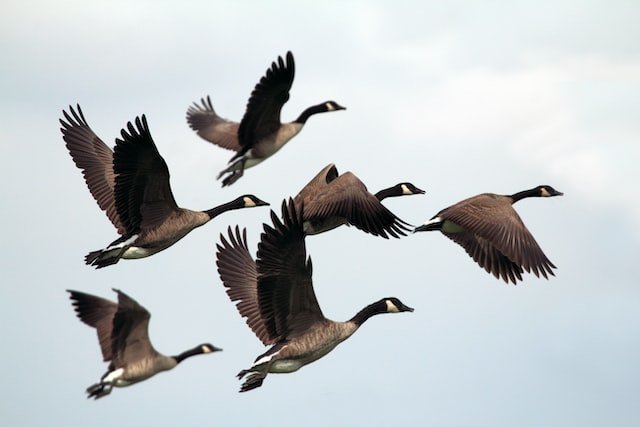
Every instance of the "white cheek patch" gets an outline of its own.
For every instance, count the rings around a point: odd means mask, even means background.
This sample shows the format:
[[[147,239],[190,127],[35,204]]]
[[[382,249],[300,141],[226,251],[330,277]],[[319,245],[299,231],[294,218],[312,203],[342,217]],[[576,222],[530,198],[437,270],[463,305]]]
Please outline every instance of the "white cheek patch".
[[[335,107],[330,103],[326,103],[325,105],[327,109],[327,111],[335,111]]]
[[[550,197],[551,195],[546,188],[542,187],[544,188],[541,188],[541,196],[544,197]]]
[[[248,197],[244,197],[243,199],[244,203],[244,207],[247,208],[252,207],[256,207],[256,203],[250,198]]]
[[[404,195],[411,195],[414,193],[405,185],[407,184],[402,184],[401,187],[403,196]]]
[[[211,347],[205,346],[201,346],[201,349],[203,353],[209,353],[213,351],[209,348]]]
[[[398,307],[392,302],[390,300],[386,300],[387,312],[392,313],[398,313],[399,311]]]

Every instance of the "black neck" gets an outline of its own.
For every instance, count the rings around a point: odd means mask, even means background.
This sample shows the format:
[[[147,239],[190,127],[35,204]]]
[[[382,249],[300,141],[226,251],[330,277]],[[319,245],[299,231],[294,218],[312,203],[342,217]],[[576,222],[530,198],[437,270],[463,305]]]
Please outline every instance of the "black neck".
[[[530,197],[540,197],[540,191],[536,188],[533,189],[525,190],[514,194],[510,196],[514,203],[522,199]]]
[[[180,363],[187,358],[201,354],[203,354],[202,346],[197,346],[193,348],[179,354],[180,355],[172,356],[176,361],[178,364]]]
[[[381,201],[386,198],[391,197],[395,197],[400,195],[402,195],[397,193],[396,189],[395,185],[394,187],[392,187],[381,190],[375,194],[375,197],[380,201]]]
[[[378,302],[371,304],[364,308],[355,315],[350,321],[355,323],[358,327],[360,326],[371,317],[378,314],[387,313],[387,309],[385,301],[378,301]]]
[[[221,214],[227,211],[242,208],[244,205],[236,200],[220,205],[211,209],[204,211],[209,217],[211,219],[212,219]]]
[[[309,107],[303,111],[295,121],[297,123],[305,124],[308,118],[313,115],[319,113],[326,112],[327,110],[325,104],[320,104],[313,106]]]

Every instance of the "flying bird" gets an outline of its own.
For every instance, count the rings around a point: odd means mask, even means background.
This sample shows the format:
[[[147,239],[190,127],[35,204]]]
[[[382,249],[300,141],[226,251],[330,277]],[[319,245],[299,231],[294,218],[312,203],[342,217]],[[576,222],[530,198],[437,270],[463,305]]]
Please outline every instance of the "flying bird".
[[[370,193],[365,185],[357,176],[350,172],[340,174],[334,164],[328,164],[295,196],[294,201],[298,208],[304,204],[304,230],[307,235],[318,234],[332,229],[344,224],[352,225],[363,231],[381,237],[388,238],[387,234],[397,238],[406,235],[404,231],[410,231],[409,224],[399,218],[379,202],[385,198],[426,193],[410,183],[402,183],[382,190],[374,195]]]
[[[424,224],[416,228],[414,232],[439,230],[446,236],[464,248],[468,254],[477,263],[488,272],[508,283],[516,284],[521,279],[524,271],[531,272],[540,277],[548,278],[548,274],[554,275],[552,268],[557,268],[546,256],[513,207],[513,203],[528,197],[552,197],[564,194],[547,185],[541,185],[534,188],[509,195],[499,195],[491,193],[484,193],[464,200],[442,210]]]
[[[150,314],[146,309],[120,290],[114,289],[118,296],[118,303],[103,298],[77,291],[68,290],[78,318],[84,323],[96,329],[100,346],[104,361],[110,363],[107,371],[97,383],[87,388],[88,397],[98,399],[111,393],[113,387],[125,387],[147,379],[158,373],[172,369],[188,357],[222,350],[206,342],[174,356],[166,356],[156,351],[149,340],[148,329]]]
[[[348,321],[338,322],[324,318],[313,289],[311,259],[307,258],[303,225],[303,208],[297,208],[294,202],[290,200],[288,205],[283,201],[282,210],[283,221],[279,220],[275,212],[271,212],[273,227],[265,224],[258,248],[257,261],[253,260],[248,250],[246,238],[246,229],[242,231],[236,225],[235,232],[228,228],[228,239],[221,235],[221,243],[217,245],[217,263],[219,274],[228,295],[257,337],[266,345],[272,345],[268,351],[257,357],[252,367],[237,374],[239,379],[246,378],[239,391],[245,392],[261,386],[268,373],[291,373],[329,353],[340,343],[348,338],[371,316],[384,313],[410,312],[414,310],[394,297],[384,298],[365,307]]]
[[[252,194],[239,197],[234,200],[205,211],[195,211],[178,207],[171,190],[167,165],[154,144],[145,115],[135,118],[135,127],[130,121],[121,132],[121,139],[116,139],[114,152],[93,132],[87,123],[79,106],[76,111],[71,107],[63,113],[65,120],[60,120],[63,138],[74,162],[82,171],[88,188],[101,209],[105,211],[108,217],[121,236],[104,249],[91,252],[85,258],[86,264],[100,268],[115,264],[121,259],[134,259],[150,256],[171,246],[195,228],[205,224],[217,216],[229,210],[269,205]]]
[[[308,118],[315,114],[346,109],[334,101],[327,101],[306,108],[292,123],[281,123],[281,109],[288,100],[295,73],[294,55],[289,51],[286,55],[286,62],[280,55],[256,85],[250,96],[244,115],[240,123],[227,120],[218,116],[213,107],[209,96],[205,99],[201,99],[201,104],[194,103],[187,111],[187,120],[191,128],[202,138],[216,145],[236,152],[225,169],[220,172],[218,179],[225,176],[222,182],[223,187],[233,184],[243,175],[245,169],[256,165],[274,154],[301,131]]]

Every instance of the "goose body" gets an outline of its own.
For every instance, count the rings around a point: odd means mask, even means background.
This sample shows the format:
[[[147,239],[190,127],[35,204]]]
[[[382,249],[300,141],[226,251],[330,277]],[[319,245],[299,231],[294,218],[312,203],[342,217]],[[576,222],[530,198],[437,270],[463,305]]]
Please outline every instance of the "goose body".
[[[255,166],[274,154],[301,131],[309,117],[315,114],[346,109],[333,101],[327,101],[307,108],[291,123],[281,123],[281,109],[288,100],[295,73],[295,65],[292,53],[287,51],[286,62],[281,56],[275,61],[256,85],[250,96],[245,113],[240,123],[227,120],[219,116],[214,109],[209,96],[199,104],[195,103],[187,110],[187,121],[192,129],[202,138],[216,145],[236,152],[225,169],[220,172],[218,179],[223,178],[223,186],[231,185],[241,177],[245,169]]]
[[[125,387],[147,379],[158,373],[172,369],[185,359],[189,357],[221,350],[210,344],[201,344],[175,356],[167,356],[155,351],[148,337],[148,325],[151,314],[142,306],[123,292],[113,289],[118,295],[118,303],[92,295],[76,291],[68,290],[78,318],[84,323],[96,329],[104,361],[110,362],[108,370],[97,383],[87,388],[88,397],[98,398],[108,395],[114,387]]]
[[[339,174],[335,164],[328,164],[293,198],[297,208],[304,205],[304,230],[307,235],[318,234],[332,229],[344,224],[352,225],[368,233],[381,237],[388,238],[387,234],[397,238],[409,230],[407,224],[379,202],[389,197],[418,194],[424,194],[424,191],[409,183],[401,183],[380,191],[374,195],[370,193],[364,183],[351,172]]]
[[[105,212],[121,236],[104,249],[91,252],[85,258],[85,262],[98,268],[116,264],[121,258],[134,259],[150,256],[171,246],[194,229],[205,224],[217,216],[229,210],[268,205],[253,195],[244,195],[232,201],[205,211],[197,211],[181,208],[177,204],[170,188],[168,167],[153,142],[145,116],[135,119],[135,127],[130,121],[121,133],[122,139],[117,139],[114,152],[90,129],[79,106],[76,111],[70,106],[70,113],[63,112],[66,120],[60,120],[63,138],[74,162],[82,170],[87,186],[99,205]]]
[[[464,200],[442,210],[424,224],[418,227],[413,231],[440,231],[446,236],[463,247],[466,251],[481,267],[496,277],[515,284],[522,279],[522,273],[526,271],[545,278],[554,274],[552,269],[556,267],[546,256],[513,207],[513,203],[528,197],[548,197],[564,195],[550,186],[542,185],[529,190],[522,191],[511,195],[501,195],[490,193],[484,193]]]
[[[349,337],[371,316],[382,313],[414,311],[394,297],[384,298],[366,307],[346,322],[337,322],[325,318],[316,299],[311,278],[311,260],[307,258],[304,237],[302,208],[298,209],[292,200],[282,205],[282,221],[271,211],[273,227],[265,225],[258,248],[257,262],[253,260],[248,250],[245,229],[242,233],[237,226],[234,233],[229,227],[228,238],[221,236],[221,242],[217,247],[217,264],[219,273],[228,295],[257,337],[266,345],[273,345],[268,351],[257,357],[252,367],[239,373],[239,379],[247,377],[241,388],[241,393],[261,386],[268,373],[289,373],[317,360],[330,352],[340,343]]]

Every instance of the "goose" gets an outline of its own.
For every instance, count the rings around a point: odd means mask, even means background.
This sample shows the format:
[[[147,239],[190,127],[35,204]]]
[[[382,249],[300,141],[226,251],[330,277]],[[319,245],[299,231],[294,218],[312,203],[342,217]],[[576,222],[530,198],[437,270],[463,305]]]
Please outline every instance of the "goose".
[[[148,257],[171,246],[195,228],[205,224],[217,216],[229,210],[269,205],[252,194],[240,196],[234,200],[205,211],[195,211],[178,207],[171,190],[167,165],[153,142],[145,116],[135,118],[136,128],[129,122],[121,132],[122,139],[117,139],[114,152],[91,130],[78,104],[77,112],[70,106],[70,113],[63,111],[65,120],[60,119],[62,135],[68,150],[77,167],[82,170],[87,186],[100,207],[106,214],[121,236],[104,249],[91,252],[85,257],[85,263],[100,268],[115,264],[122,258],[129,259]]]
[[[237,301],[237,309],[248,325],[264,345],[272,345],[268,351],[257,357],[252,367],[242,371],[237,375],[240,380],[247,376],[239,391],[245,392],[261,386],[268,373],[290,373],[325,356],[340,343],[348,338],[366,321],[374,315],[385,313],[412,312],[413,310],[394,297],[383,298],[365,307],[348,321],[338,322],[324,318],[313,289],[311,258],[307,259],[301,211],[290,198],[288,206],[284,201],[282,207],[283,222],[271,211],[273,227],[265,224],[258,247],[257,262],[253,260],[248,250],[245,229],[241,232],[237,225],[234,231],[228,227],[228,240],[221,233],[221,240],[217,247],[217,268],[231,302]]]
[[[380,203],[384,198],[426,193],[410,183],[401,183],[380,191],[374,195],[369,192],[363,182],[351,172],[346,172],[340,175],[335,165],[331,163],[325,167],[295,196],[294,201],[298,208],[304,203],[304,230],[307,235],[318,234],[332,229],[344,224],[352,225],[368,233],[388,239],[387,234],[397,238],[406,235],[404,231],[410,231],[409,224],[400,219]]]
[[[156,351],[149,340],[148,329],[150,314],[144,307],[120,290],[114,289],[118,296],[117,303],[100,297],[73,290],[68,290],[77,316],[82,322],[96,329],[104,362],[110,362],[107,372],[101,377],[99,382],[87,388],[88,398],[98,399],[111,393],[113,387],[125,387],[147,379],[158,373],[172,369],[185,359],[196,355],[210,353],[223,350],[207,343],[202,344],[174,356],[166,356]]]
[[[545,197],[562,196],[562,193],[547,185],[541,185],[534,188],[509,195],[501,195],[490,193],[484,193],[461,201],[440,211],[430,220],[415,229],[414,232],[439,230],[446,236],[464,248],[474,261],[498,279],[502,278],[507,283],[517,284],[517,280],[522,280],[522,274],[525,270],[548,279],[548,274],[555,275],[551,268],[557,268],[547,257],[512,206],[517,201],[530,197]]]
[[[331,100],[307,108],[291,123],[280,123],[281,108],[288,100],[295,73],[294,55],[289,51],[286,55],[286,63],[280,55],[256,85],[250,96],[244,115],[240,123],[227,120],[218,116],[213,107],[209,96],[201,99],[201,104],[194,103],[187,111],[187,121],[191,128],[202,138],[216,145],[236,152],[225,169],[220,172],[217,179],[226,175],[222,182],[222,187],[231,185],[243,175],[244,169],[255,166],[274,154],[301,131],[309,117],[315,114],[347,109]]]

